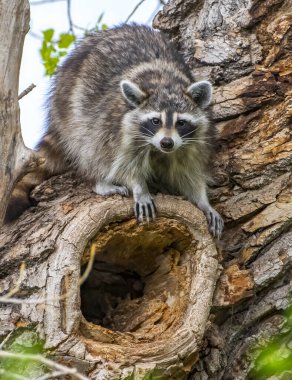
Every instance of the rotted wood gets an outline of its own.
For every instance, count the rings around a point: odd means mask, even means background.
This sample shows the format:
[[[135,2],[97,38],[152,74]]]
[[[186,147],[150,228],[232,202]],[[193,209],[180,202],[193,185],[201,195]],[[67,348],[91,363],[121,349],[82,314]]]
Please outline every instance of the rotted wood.
[[[28,326],[35,323],[48,348],[54,349],[57,359],[75,366],[94,379],[122,379],[134,374],[138,380],[151,371],[155,370],[170,378],[182,378],[190,369],[198,356],[208,317],[215,284],[219,274],[217,249],[208,231],[206,220],[199,210],[182,199],[168,196],[156,196],[159,217],[155,223],[137,224],[133,216],[132,200],[118,196],[107,198],[96,195],[68,174],[50,179],[35,189],[32,196],[37,206],[25,212],[17,222],[3,227],[0,237],[1,252],[0,259],[2,293],[12,289],[17,279],[20,262],[24,261],[27,267],[18,296],[27,301],[20,305],[0,304],[1,325],[0,336],[4,336],[17,326]],[[95,244],[95,262],[89,277],[80,290],[78,280],[83,267],[87,265],[92,244]],[[36,305],[29,301],[46,298]]]
[[[189,1],[174,0],[169,2],[154,20],[154,26],[168,33],[179,46],[197,79],[211,78],[215,86],[213,113],[219,139],[213,165],[215,184],[210,195],[216,208],[224,217],[226,225],[222,241],[223,271],[216,287],[209,328],[206,332],[204,345],[190,379],[246,379],[252,366],[250,350],[260,338],[263,342],[280,329],[285,319],[281,312],[290,303],[292,246],[291,223],[292,210],[291,179],[291,69],[292,65],[291,52],[291,1],[278,0],[258,1]]]

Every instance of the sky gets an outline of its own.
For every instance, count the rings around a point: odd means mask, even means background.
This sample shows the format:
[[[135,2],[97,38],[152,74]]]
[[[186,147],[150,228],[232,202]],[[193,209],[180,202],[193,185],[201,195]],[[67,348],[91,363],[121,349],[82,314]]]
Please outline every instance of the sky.
[[[37,86],[31,92],[20,100],[21,124],[24,142],[29,148],[34,148],[44,132],[44,121],[45,115],[44,104],[46,94],[50,85],[50,80],[44,75],[45,71],[41,61],[39,50],[41,46],[41,39],[37,37],[42,35],[42,31],[51,28],[55,29],[56,33],[68,32],[69,27],[67,16],[67,2],[62,0],[38,5],[33,5],[33,3],[37,3],[41,0],[30,0],[31,10],[30,30],[25,39],[20,74],[19,93],[26,89],[26,88],[33,83]],[[104,13],[103,22],[109,26],[116,25],[126,20],[129,15],[139,2],[139,0],[71,0],[71,10],[73,22],[78,26],[89,29],[94,27],[101,13]],[[158,0],[145,0],[134,14],[130,21],[151,25],[151,18],[158,6]],[[76,29],[76,34],[82,36],[83,32]]]

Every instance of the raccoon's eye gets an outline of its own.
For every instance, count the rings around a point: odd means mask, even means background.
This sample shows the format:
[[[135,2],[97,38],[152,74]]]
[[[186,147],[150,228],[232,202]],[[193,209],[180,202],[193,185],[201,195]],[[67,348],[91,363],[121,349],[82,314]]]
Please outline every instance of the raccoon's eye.
[[[178,126],[182,127],[185,126],[186,122],[183,120],[178,120],[177,122]]]
[[[152,118],[154,119],[151,119],[152,124],[155,125],[159,125],[160,123],[160,119],[156,118]]]

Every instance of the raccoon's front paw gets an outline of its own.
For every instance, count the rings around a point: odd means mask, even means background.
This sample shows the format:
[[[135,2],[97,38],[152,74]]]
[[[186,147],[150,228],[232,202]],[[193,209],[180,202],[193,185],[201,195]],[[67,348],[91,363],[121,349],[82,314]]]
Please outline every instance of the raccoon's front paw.
[[[93,189],[94,192],[100,195],[107,196],[117,194],[119,194],[123,196],[128,196],[129,192],[127,188],[124,186],[118,186],[111,184],[103,182],[97,182],[94,188]]]
[[[150,219],[154,220],[156,216],[156,209],[154,201],[150,194],[142,194],[135,198],[134,200],[134,210],[136,219],[140,222],[143,222],[144,217],[149,224],[150,220]]]
[[[224,226],[224,222],[222,218],[216,210],[210,207],[209,209],[205,211],[205,213],[208,223],[209,227],[209,231],[211,232],[213,236],[219,239],[220,239]]]

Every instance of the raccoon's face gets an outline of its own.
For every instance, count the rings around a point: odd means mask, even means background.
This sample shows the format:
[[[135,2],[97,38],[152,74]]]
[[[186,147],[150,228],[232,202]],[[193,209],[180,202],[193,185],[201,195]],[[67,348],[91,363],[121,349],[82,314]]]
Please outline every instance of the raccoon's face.
[[[163,153],[172,153],[183,146],[201,144],[204,140],[208,126],[208,119],[203,109],[210,105],[212,94],[212,86],[210,82],[204,81],[198,82],[193,84],[186,89],[185,94],[188,98],[183,107],[179,107],[175,102],[162,101],[161,105],[162,110],[157,110],[157,104],[155,110],[151,110],[149,96],[143,92],[135,83],[128,81],[122,81],[121,86],[122,92],[127,101],[136,108],[131,113],[129,124],[135,126],[131,132],[135,134],[136,140],[141,142],[144,139],[146,143],[152,145]],[[143,107],[143,103],[147,105]]]

